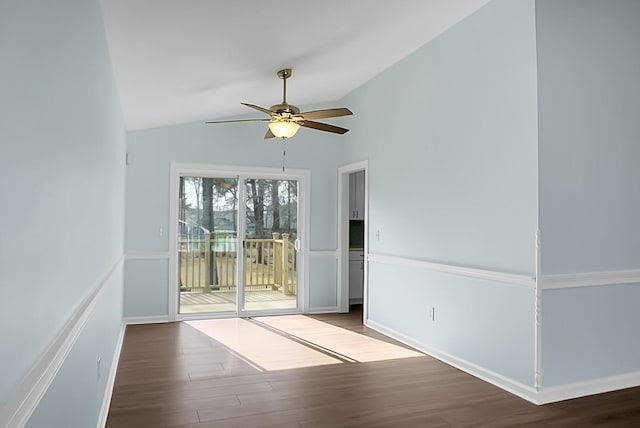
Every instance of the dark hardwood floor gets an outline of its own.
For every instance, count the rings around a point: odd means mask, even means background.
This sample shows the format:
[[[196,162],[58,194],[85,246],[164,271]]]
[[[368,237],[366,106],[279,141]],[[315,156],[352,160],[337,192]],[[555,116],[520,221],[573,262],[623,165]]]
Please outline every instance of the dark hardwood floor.
[[[216,340],[193,324],[179,323],[129,326],[126,332],[107,423],[108,428],[135,427],[305,427],[489,427],[532,426],[585,427],[593,426],[640,427],[640,387],[542,406],[536,406],[428,356],[411,356],[408,348],[362,326],[359,310],[348,314],[332,314],[276,320],[238,320],[239,324],[224,324],[228,330],[238,329],[237,338],[226,331],[223,339]],[[353,358],[326,345],[333,339],[337,349],[346,349],[350,346],[367,347],[389,355],[389,359],[368,358],[366,351]],[[268,365],[296,361],[297,368],[279,370],[267,369]],[[265,359],[244,356],[257,350]],[[322,345],[309,341],[309,337],[320,338]],[[298,329],[295,335],[283,325]],[[356,333],[341,333],[337,327]],[[283,341],[290,341],[292,346],[282,346]],[[380,340],[364,339],[361,335]]]

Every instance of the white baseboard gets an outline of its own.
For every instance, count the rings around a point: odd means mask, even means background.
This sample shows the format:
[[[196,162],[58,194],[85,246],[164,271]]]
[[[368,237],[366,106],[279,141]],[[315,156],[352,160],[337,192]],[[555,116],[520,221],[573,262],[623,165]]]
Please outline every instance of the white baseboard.
[[[424,344],[394,330],[370,320],[365,323],[368,327],[425,353],[463,371],[520,397],[536,405],[540,405],[603,393],[640,386],[640,372],[635,372],[550,387],[544,387],[537,391],[532,387],[518,382],[457,357]]]
[[[161,323],[169,323],[169,317],[165,315],[160,316],[152,316],[130,317],[125,317],[124,321],[126,325],[146,324]]]
[[[307,312],[305,313],[310,314],[316,314],[331,313],[335,313],[339,312],[337,306],[332,306],[330,307],[321,307],[309,308]]]
[[[111,367],[106,384],[102,403],[98,418],[97,428],[104,428],[106,424],[113,390],[120,356],[124,339],[124,335],[126,327],[126,323],[122,322],[120,331],[111,363]]]
[[[640,386],[640,371],[630,373],[568,384],[544,388],[542,388],[538,395],[538,404],[544,404],[571,399],[629,388]]]
[[[417,341],[399,332],[368,319],[364,324],[368,327],[416,349],[448,364],[465,372],[505,390],[530,402],[538,405],[536,390],[531,386],[525,385],[470,362]]]

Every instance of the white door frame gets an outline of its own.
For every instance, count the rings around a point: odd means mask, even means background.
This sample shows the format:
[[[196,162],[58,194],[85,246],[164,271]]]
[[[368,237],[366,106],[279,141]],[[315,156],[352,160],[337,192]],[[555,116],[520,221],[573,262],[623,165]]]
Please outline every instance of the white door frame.
[[[281,168],[256,167],[172,162],[170,167],[169,206],[169,243],[168,308],[169,321],[200,318],[230,317],[230,313],[179,314],[179,273],[177,253],[178,245],[178,237],[177,228],[179,212],[178,196],[179,192],[179,176],[228,177],[239,178],[239,186],[242,180],[247,178],[266,179],[293,179],[299,182],[298,203],[298,236],[300,240],[298,275],[298,309],[294,312],[307,312],[309,305],[309,295],[308,291],[309,279],[309,264],[310,212],[309,208],[310,194],[310,171],[303,169],[288,169],[283,173]],[[239,231],[243,233],[244,211],[240,207],[243,201],[239,199],[238,219]],[[233,316],[246,316],[249,312],[242,310],[238,301],[238,306]],[[260,311],[251,311],[250,315],[262,315]],[[241,260],[239,260],[238,275],[241,275]],[[264,314],[274,314],[280,311],[265,311]],[[238,244],[238,251],[243,251],[242,247]],[[238,240],[245,238],[239,235]],[[294,311],[287,310],[286,314]]]
[[[363,319],[366,323],[367,318],[368,284],[368,247],[369,225],[369,181],[368,160],[365,160],[348,164],[338,168],[338,279],[337,290],[338,312],[349,312],[349,195],[350,191],[349,186],[349,175],[354,172],[365,171],[365,208],[364,219],[365,223],[364,238],[364,280],[363,303]]]

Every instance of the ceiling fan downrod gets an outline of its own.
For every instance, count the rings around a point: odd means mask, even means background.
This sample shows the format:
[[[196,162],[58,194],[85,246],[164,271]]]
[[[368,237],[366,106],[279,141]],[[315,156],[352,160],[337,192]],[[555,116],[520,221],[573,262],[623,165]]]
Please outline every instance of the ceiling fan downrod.
[[[287,79],[292,76],[292,69],[284,69],[278,71],[277,74],[278,77],[283,80],[283,99],[282,104],[285,105],[287,104],[286,99],[286,88],[287,90],[286,83]]]
[[[300,114],[300,110],[295,106],[288,104],[286,100],[287,90],[287,86],[286,81],[293,75],[292,69],[288,68],[280,70],[276,73],[278,78],[283,79],[283,98],[282,103],[271,106],[271,110],[280,113],[288,113],[292,115]]]

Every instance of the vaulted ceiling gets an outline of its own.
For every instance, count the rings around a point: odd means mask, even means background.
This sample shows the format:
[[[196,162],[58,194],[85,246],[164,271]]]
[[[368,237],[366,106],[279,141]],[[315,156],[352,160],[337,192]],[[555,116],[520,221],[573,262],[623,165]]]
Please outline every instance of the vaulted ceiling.
[[[132,130],[242,115],[250,112],[239,102],[248,102],[268,107],[281,101],[281,83],[275,72],[286,67],[294,68],[294,75],[288,82],[288,101],[297,105],[331,102],[341,98],[484,5],[491,0],[339,0],[275,2],[260,0],[101,0],[108,42],[127,127]]]

